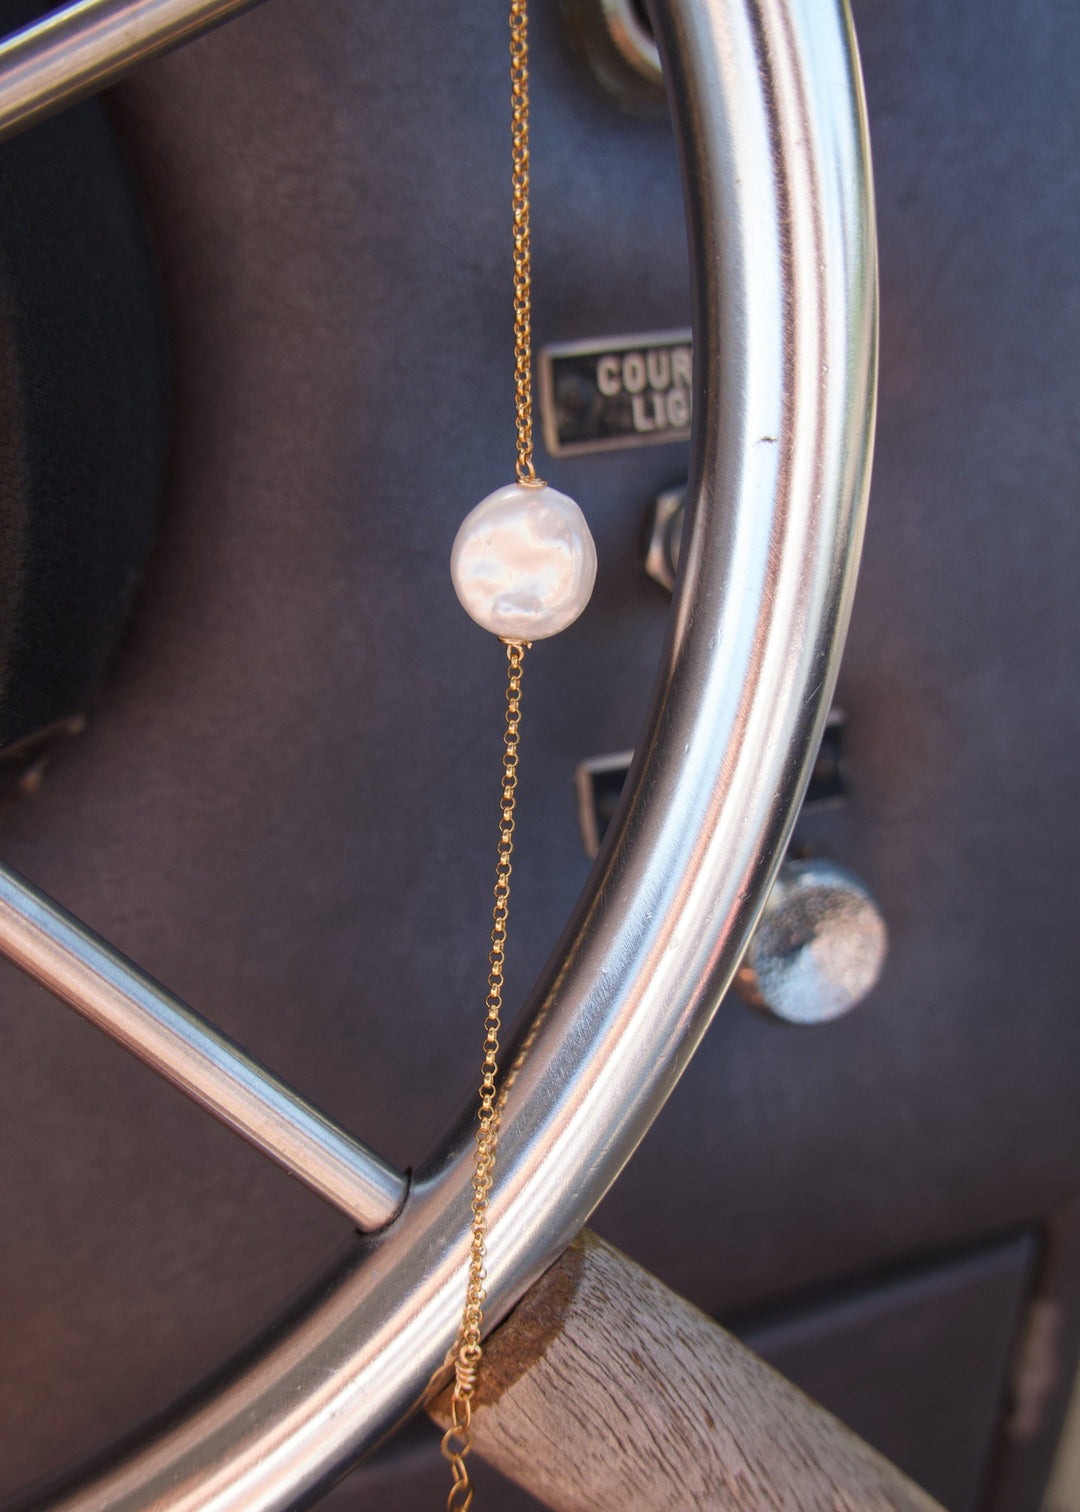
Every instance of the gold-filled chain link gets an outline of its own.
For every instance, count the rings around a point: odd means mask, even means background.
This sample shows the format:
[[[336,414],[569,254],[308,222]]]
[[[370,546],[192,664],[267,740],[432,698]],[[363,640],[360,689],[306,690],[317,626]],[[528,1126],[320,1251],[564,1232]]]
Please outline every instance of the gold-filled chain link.
[[[517,779],[521,682],[526,642],[506,641],[508,664],[500,829],[497,856],[487,996],[472,1193],[472,1224],[465,1304],[456,1349],[454,1386],[451,1398],[451,1425],[442,1439],[442,1452],[450,1464],[453,1481],[447,1500],[448,1512],[468,1512],[474,1492],[465,1461],[472,1446],[472,1404],[481,1360],[488,1200],[497,1152],[499,1120],[503,1101],[496,1089],[512,861]]]
[[[472,1407],[483,1350],[482,1342],[488,1205],[497,1151],[499,1122],[508,1086],[496,1092],[516,797],[522,668],[527,641],[506,641],[508,662],[501,813],[496,870],[471,1210],[472,1216],[465,1303],[455,1351],[454,1384],[451,1396],[451,1425],[442,1438],[442,1451],[451,1467],[452,1483],[447,1499],[448,1512],[468,1512],[475,1492],[465,1462],[473,1444]],[[527,0],[509,0],[512,139],[513,265],[517,479],[522,485],[543,486],[534,469],[532,435],[530,189]]]
[[[538,483],[533,460],[532,428],[530,186],[527,0],[511,0],[509,13],[511,78],[514,302],[515,366],[517,448],[517,479],[524,484]]]

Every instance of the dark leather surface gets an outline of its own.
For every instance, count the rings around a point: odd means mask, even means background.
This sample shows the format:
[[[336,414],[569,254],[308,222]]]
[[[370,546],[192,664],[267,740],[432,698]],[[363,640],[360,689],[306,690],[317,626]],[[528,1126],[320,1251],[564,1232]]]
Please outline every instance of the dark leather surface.
[[[987,1488],[1001,1413],[1008,1399],[1009,1369],[1037,1248],[1031,1233],[1022,1233],[936,1263],[876,1279],[871,1283],[730,1321],[738,1337],[822,1405],[829,1408],[953,1512],[975,1512]]]
[[[503,16],[477,7],[275,0],[125,83],[112,100],[158,255],[173,353],[173,446],[164,520],[134,621],[86,735],[57,756],[42,792],[0,812],[0,849],[13,863],[388,1156],[405,1164],[423,1152],[473,1083],[482,1002],[498,752],[500,652],[457,608],[445,566],[459,517],[512,472],[511,350]],[[1064,5],[862,0],[858,10],[874,141],[882,248],[883,350],[879,440],[865,563],[839,695],[848,713],[849,805],[815,821],[817,846],[857,870],[880,897],[893,945],[882,987],[849,1020],[800,1032],[727,1003],[672,1101],[597,1217],[598,1229],[708,1310],[720,1312],[1040,1217],[1080,1187],[1074,781],[1077,742],[1078,183],[1080,16]],[[346,1224],[8,969],[0,977],[4,1094],[0,1102],[0,1486],[11,1488],[160,1405],[242,1336],[331,1250]],[[578,759],[632,745],[663,632],[667,600],[640,570],[640,530],[652,494],[686,467],[679,446],[544,463],[549,478],[581,500],[596,533],[601,575],[589,615],[529,663],[510,1001],[520,1001],[585,876],[571,782]],[[672,327],[688,319],[680,198],[667,127],[625,117],[592,90],[564,46],[555,5],[536,0],[535,247],[538,336],[551,340]]]
[[[0,146],[0,752],[19,746],[85,709],[126,620],[150,544],[163,471],[166,407],[163,331],[145,233],[121,156],[99,101],[90,101]],[[30,0],[0,0],[0,28],[5,34],[42,9]]]

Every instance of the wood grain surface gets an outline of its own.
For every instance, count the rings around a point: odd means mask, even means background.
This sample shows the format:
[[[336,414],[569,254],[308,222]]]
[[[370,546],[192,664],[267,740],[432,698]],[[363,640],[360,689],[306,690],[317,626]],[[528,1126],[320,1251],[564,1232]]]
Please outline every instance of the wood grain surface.
[[[703,1314],[589,1231],[584,1231],[487,1341],[474,1411],[475,1451],[558,1512],[690,1512],[694,1509],[735,1509],[752,1512],[941,1512],[936,1502],[869,1446]],[[445,1427],[448,1390],[428,1404],[432,1416]]]

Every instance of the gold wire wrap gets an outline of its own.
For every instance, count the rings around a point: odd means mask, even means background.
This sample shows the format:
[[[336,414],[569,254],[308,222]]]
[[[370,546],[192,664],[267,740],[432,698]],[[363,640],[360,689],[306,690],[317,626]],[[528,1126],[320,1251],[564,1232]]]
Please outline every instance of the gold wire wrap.
[[[507,640],[507,684],[500,828],[497,853],[488,982],[474,1172],[472,1183],[472,1224],[465,1304],[456,1348],[455,1379],[451,1400],[451,1426],[442,1438],[442,1452],[450,1464],[453,1481],[447,1500],[448,1512],[467,1512],[475,1493],[464,1461],[472,1446],[471,1409],[481,1360],[488,1200],[497,1152],[499,1119],[506,1094],[498,1095],[496,1085],[503,996],[503,980],[509,909],[516,796],[522,671],[527,642]]]

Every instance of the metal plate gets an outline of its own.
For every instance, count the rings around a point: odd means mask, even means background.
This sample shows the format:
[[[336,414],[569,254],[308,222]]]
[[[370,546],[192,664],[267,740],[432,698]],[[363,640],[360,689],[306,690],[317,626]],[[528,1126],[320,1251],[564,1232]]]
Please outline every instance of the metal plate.
[[[545,446],[551,455],[564,455],[686,440],[690,436],[692,361],[691,331],[675,330],[544,346],[540,358],[540,395]]]

